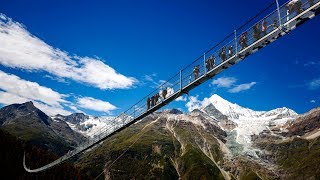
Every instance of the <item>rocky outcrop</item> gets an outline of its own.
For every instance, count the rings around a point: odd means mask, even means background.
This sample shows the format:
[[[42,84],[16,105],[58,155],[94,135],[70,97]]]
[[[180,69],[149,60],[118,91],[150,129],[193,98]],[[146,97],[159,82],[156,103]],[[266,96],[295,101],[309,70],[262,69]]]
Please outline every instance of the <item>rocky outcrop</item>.
[[[208,179],[212,177],[217,177],[217,179],[230,179],[230,175],[224,171],[220,164],[223,160],[224,153],[220,150],[221,141],[225,142],[226,133],[209,117],[202,112],[199,111],[188,114],[183,114],[170,111],[165,111],[161,113],[155,113],[149,116],[142,121],[113,136],[93,151],[84,155],[77,164],[94,177],[97,175],[94,169],[90,169],[94,163],[96,167],[103,168],[105,177],[112,177],[116,179],[145,179],[143,177],[165,179]]]
[[[0,128],[21,139],[30,142],[43,148],[51,151],[55,153],[62,154],[66,152],[72,146],[76,146],[85,140],[83,136],[73,131],[65,122],[61,121],[53,120],[48,116],[40,110],[34,106],[32,102],[28,102],[21,104],[15,104],[4,107],[0,109],[0,115],[1,123]]]
[[[290,122],[288,127],[287,128],[287,132],[281,133],[285,136],[298,136],[296,135],[302,136],[315,130],[320,129],[320,108],[316,108],[303,115],[299,116],[298,118],[293,121]]]

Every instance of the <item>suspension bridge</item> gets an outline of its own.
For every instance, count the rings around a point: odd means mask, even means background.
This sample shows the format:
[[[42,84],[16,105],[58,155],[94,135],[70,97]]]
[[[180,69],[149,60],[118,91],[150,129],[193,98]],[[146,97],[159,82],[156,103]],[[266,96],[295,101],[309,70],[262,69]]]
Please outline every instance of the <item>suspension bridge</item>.
[[[26,171],[31,173],[40,172],[58,165],[67,160],[94,147],[108,138],[128,127],[173,101],[180,96],[187,93],[196,87],[237,63],[243,60],[248,56],[252,54],[288,33],[320,13],[320,0],[301,0],[297,2],[289,1],[284,3],[280,6],[278,0],[276,0],[245,23],[195,60],[190,64],[178,72],[168,80],[117,117],[113,120],[116,122],[113,127],[103,128],[96,134],[95,138],[90,139],[73,150],[54,161],[42,167],[35,169],[27,168],[25,154],[23,160],[23,166]],[[165,89],[167,90],[167,94],[156,101],[149,106],[147,100],[156,94],[160,94]],[[209,57],[215,59],[213,66],[208,66],[208,61]],[[198,71],[193,70],[196,66]]]

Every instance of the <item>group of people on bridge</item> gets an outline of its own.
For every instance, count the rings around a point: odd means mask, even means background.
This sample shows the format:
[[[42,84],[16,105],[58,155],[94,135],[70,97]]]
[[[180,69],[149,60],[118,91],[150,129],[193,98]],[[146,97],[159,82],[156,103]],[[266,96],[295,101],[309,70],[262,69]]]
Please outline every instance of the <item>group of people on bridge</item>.
[[[267,35],[267,31],[271,26],[273,31],[279,27],[279,21],[277,16],[269,26],[267,23],[267,21],[265,17],[261,22],[256,23],[252,28],[252,34],[253,42],[255,42]],[[296,13],[296,14],[300,14],[303,10],[302,6],[302,2],[299,0],[291,0],[285,7],[287,11],[287,18],[289,18],[289,14]],[[227,59],[232,57],[235,53],[234,52],[234,48],[232,45],[227,48],[227,46],[223,46],[219,52],[219,56],[222,62],[226,61]],[[248,32],[250,31],[245,31],[240,35],[239,40],[239,45],[241,46],[240,50],[242,50],[248,47]],[[216,61],[215,62],[215,58],[212,54],[205,62],[205,65],[208,73],[215,65]],[[198,79],[199,78],[200,70],[200,65],[195,65],[193,71],[194,80]],[[309,4],[310,7],[315,4],[314,0],[308,0]],[[190,78],[191,80],[191,75]]]
[[[168,90],[170,94],[171,93],[169,87],[168,88],[164,88],[163,90],[158,93],[157,93],[152,96],[147,98],[147,110],[148,110],[154,106],[158,104],[157,103],[161,100],[161,96],[163,101],[164,100],[167,98],[168,92]]]
[[[267,19],[265,18],[260,22],[254,24],[254,25],[251,30],[245,31],[240,35],[239,40],[240,50],[242,50],[248,47],[249,43],[248,42],[248,32],[251,32],[252,38],[254,43],[255,42],[267,35],[268,31],[268,30],[271,26],[273,31],[279,27],[279,21],[278,17],[277,17],[273,19],[273,22],[268,25],[267,23]],[[285,7],[287,11],[287,18],[289,18],[289,15],[293,13],[300,14],[303,10],[302,6],[303,6],[302,2],[299,0],[293,0],[288,3]],[[223,46],[220,51],[218,56],[220,57],[221,61],[222,62],[224,62],[228,59],[235,55],[235,50],[233,46],[229,46]],[[157,104],[161,96],[162,96],[163,99],[166,99],[167,91],[167,89],[165,89],[161,92],[154,95],[150,98],[148,96],[147,101],[147,109],[149,109]],[[216,60],[214,55],[212,55],[207,59],[206,58],[205,63],[206,73],[214,68],[216,64]],[[194,80],[198,79],[201,71],[200,66],[201,65],[195,65],[193,69],[193,72]],[[308,0],[309,4],[310,7],[315,4],[315,0]],[[191,82],[191,74],[190,76],[189,83]]]

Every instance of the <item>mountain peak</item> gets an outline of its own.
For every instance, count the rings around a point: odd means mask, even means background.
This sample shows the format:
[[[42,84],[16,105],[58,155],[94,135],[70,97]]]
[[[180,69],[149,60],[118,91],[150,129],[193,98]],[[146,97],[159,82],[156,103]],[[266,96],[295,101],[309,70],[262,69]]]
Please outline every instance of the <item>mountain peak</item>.
[[[24,105],[34,105],[32,101],[28,101],[24,103],[21,104]]]
[[[214,115],[215,114],[217,114],[217,110],[221,112],[224,115],[231,119],[245,119],[249,118],[266,117],[277,115],[278,115],[279,119],[281,117],[293,117],[297,115],[298,114],[294,111],[286,107],[279,108],[269,111],[255,111],[251,109],[243,107],[237,104],[229,102],[218,95],[216,94],[215,94],[205,100],[204,107],[210,106],[208,105],[212,104],[215,108],[208,108],[215,111]]]
[[[26,102],[21,104],[15,104],[18,105],[19,108],[22,108],[23,107],[29,110],[38,110],[38,108],[34,106],[33,102],[31,101]]]
[[[43,112],[40,110],[35,106],[34,105],[32,101],[30,101],[20,104],[14,104],[6,106],[0,109],[0,116],[3,116],[3,121],[1,124],[5,122],[4,121],[18,119],[27,119],[29,120],[34,119],[38,119],[38,120],[43,122],[47,125],[49,125],[50,118]]]
[[[221,101],[221,100],[225,101],[225,99],[224,99],[220,96],[217,94],[215,94],[211,96],[211,99],[213,99]]]
[[[172,109],[164,110],[164,112],[171,114],[183,114],[183,112],[178,109],[174,109],[176,108]]]

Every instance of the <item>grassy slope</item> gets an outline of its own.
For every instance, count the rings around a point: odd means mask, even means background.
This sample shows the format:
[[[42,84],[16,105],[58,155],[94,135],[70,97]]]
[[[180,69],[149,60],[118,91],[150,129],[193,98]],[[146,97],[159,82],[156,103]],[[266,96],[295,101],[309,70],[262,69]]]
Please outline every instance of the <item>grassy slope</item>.
[[[104,142],[103,145],[84,155],[78,164],[90,177],[95,177],[105,168],[111,178],[116,179],[178,179],[180,174],[182,179],[224,179],[220,171],[210,159],[195,145],[194,141],[195,129],[179,129],[178,133],[190,141],[190,145],[186,148],[186,153],[181,157],[180,149],[181,145],[165,127],[161,122],[157,122],[153,125],[144,129],[143,128],[146,124],[151,122],[151,118],[141,123],[135,125],[117,134]],[[120,158],[110,167],[111,163],[125,151],[127,150],[121,158]],[[214,152],[213,155],[219,159],[220,152]],[[174,167],[173,161],[178,162],[178,167]],[[213,151],[218,151],[214,144],[212,147]]]
[[[24,150],[26,153],[26,162],[28,167],[38,167],[44,164],[51,162],[58,157],[44,150],[32,145],[28,144],[4,131],[0,130],[0,161],[1,177],[8,179],[88,179],[88,177],[80,173],[80,171],[76,169],[72,165],[68,163],[64,163],[61,165],[40,173],[28,173],[24,170],[22,164]]]
[[[296,138],[291,141],[279,143],[269,147],[269,150],[272,150],[274,152],[277,164],[285,171],[287,178],[294,179],[296,178],[301,179],[306,179],[311,178],[320,179],[320,170],[319,166],[320,162],[320,137],[311,140],[299,139],[301,138]]]

